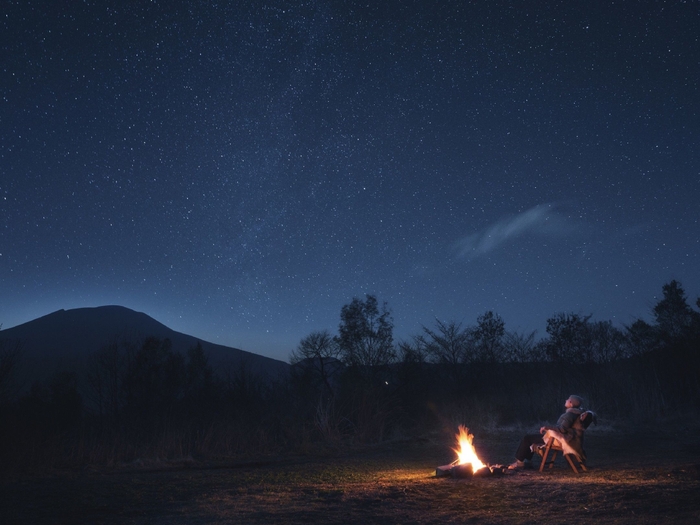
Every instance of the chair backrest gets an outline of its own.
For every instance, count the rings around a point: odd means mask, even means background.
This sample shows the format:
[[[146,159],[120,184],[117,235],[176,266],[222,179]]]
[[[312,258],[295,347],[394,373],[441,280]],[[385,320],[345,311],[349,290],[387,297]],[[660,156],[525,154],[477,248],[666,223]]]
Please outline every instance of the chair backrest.
[[[595,413],[591,411],[584,411],[579,417],[581,427],[585,430],[589,427],[591,423],[597,424],[597,417]]]

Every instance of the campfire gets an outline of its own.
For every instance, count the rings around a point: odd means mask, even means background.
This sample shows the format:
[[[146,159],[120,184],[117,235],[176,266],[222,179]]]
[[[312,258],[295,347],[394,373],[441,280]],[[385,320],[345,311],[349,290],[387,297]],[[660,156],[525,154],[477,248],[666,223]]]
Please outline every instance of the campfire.
[[[469,433],[469,429],[460,425],[458,434],[456,435],[458,447],[453,449],[457,455],[457,459],[448,465],[441,466],[436,469],[436,477],[445,477],[462,478],[475,476],[481,477],[504,473],[505,469],[502,465],[487,465],[480,460],[473,445],[474,436]]]

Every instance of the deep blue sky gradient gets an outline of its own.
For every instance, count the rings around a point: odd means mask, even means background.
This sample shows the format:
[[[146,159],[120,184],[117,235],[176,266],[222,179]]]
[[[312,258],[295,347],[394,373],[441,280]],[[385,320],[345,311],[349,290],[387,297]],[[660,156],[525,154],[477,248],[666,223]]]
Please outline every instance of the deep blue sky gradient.
[[[508,330],[544,332],[546,319],[559,312],[577,312],[622,325],[648,316],[666,281],[680,280],[693,303],[700,293],[700,5],[696,2],[501,2],[429,1],[61,2],[5,1],[0,22],[0,323],[7,328],[61,308],[118,304],[145,312],[174,329],[211,341],[285,360],[302,337],[318,329],[336,330],[342,305],[369,292],[390,303],[398,338],[406,338],[439,319],[472,325],[488,309],[502,315]]]

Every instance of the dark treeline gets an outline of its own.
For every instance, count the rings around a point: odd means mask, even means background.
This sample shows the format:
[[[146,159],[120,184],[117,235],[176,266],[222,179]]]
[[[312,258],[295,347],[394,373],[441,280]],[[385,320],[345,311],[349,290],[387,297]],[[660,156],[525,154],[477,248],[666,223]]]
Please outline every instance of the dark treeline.
[[[215,459],[285,452],[303,453],[351,445],[412,438],[438,431],[451,435],[458,424],[485,428],[549,420],[560,411],[562,400],[572,393],[583,395],[604,421],[648,421],[696,413],[700,405],[700,313],[689,305],[681,284],[673,281],[663,286],[663,296],[653,308],[654,322],[637,321],[621,329],[608,322],[572,313],[559,313],[547,320],[546,336],[538,340],[535,333],[508,332],[501,317],[490,311],[480,315],[475,326],[439,320],[407,341],[394,342],[392,318],[387,304],[380,304],[375,296],[356,298],[342,308],[338,332],[318,331],[304,337],[289,358],[292,364],[289,376],[273,380],[255,375],[242,364],[213,370],[199,344],[183,354],[173,351],[169,340],[149,338],[137,343],[114,340],[93,354],[85,371],[59,373],[45,384],[36,383],[23,396],[12,395],[12,374],[22,357],[21,342],[2,341],[0,348],[0,465],[5,469],[84,464],[115,464],[142,459]]]

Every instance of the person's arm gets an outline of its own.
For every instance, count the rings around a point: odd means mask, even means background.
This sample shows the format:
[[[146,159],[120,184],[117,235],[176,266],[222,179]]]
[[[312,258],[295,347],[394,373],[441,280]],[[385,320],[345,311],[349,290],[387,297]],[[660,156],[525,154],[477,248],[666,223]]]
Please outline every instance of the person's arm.
[[[577,416],[575,413],[566,412],[560,416],[555,426],[542,426],[539,433],[544,434],[548,430],[554,430],[562,434],[567,434],[572,426]]]

